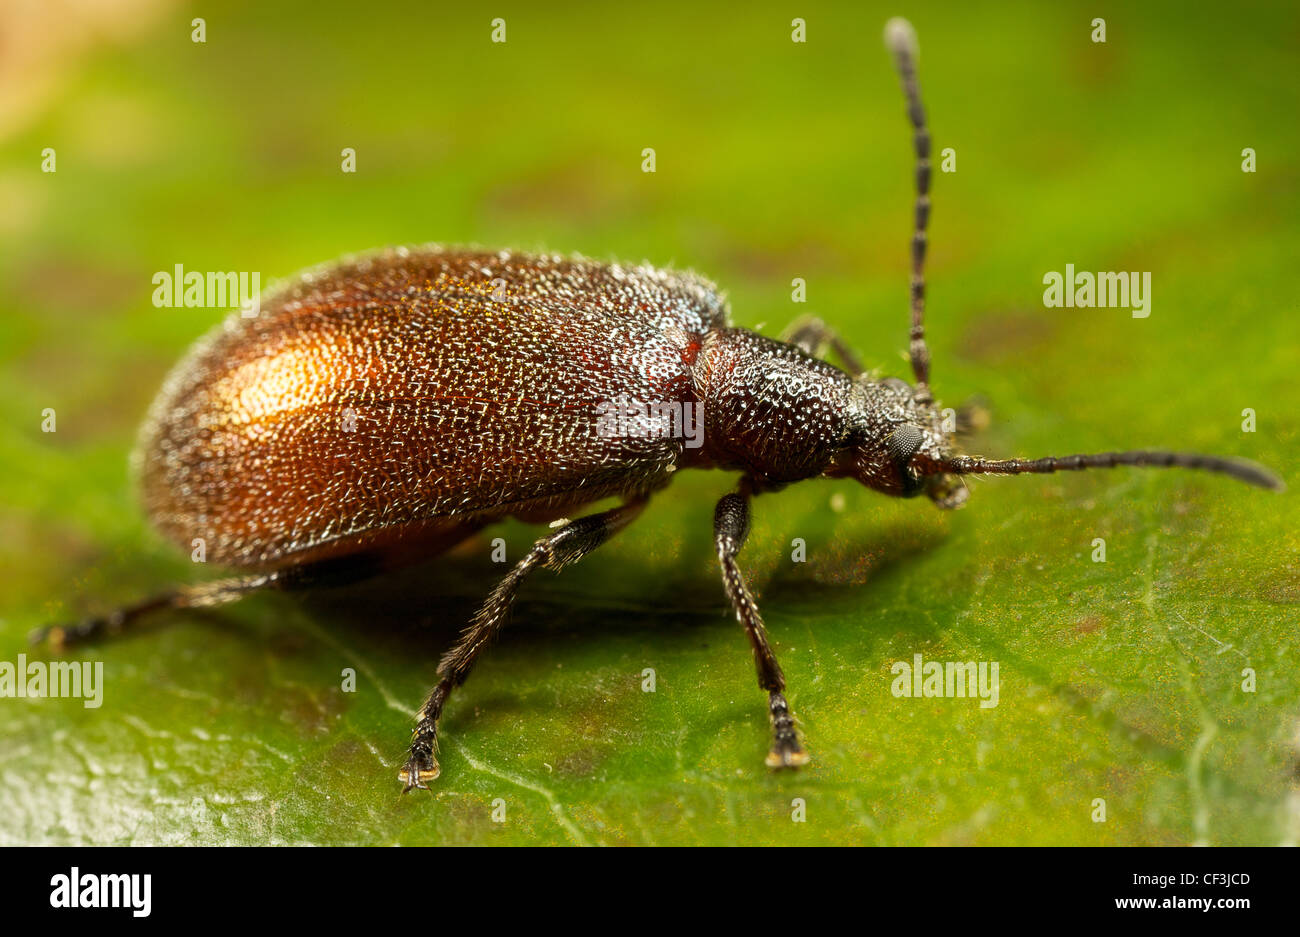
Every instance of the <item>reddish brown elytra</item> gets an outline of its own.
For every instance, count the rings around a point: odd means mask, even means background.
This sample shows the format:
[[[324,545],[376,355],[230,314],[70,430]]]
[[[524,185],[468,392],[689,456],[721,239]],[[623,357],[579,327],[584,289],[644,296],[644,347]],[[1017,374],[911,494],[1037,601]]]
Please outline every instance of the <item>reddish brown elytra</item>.
[[[916,40],[909,23],[892,20],[885,38],[898,66],[914,131],[917,195],[912,254],[910,357],[916,383],[866,377],[844,345],[818,320],[804,320],[780,342],[728,325],[726,307],[711,283],[693,275],[558,256],[430,248],[393,250],[320,268],[265,296],[257,317],[235,316],[198,344],[168,378],[143,428],[135,460],[149,517],[166,536],[187,548],[196,537],[206,541],[208,560],[241,571],[233,578],[184,587],[108,616],[37,633],[65,643],[117,631],[149,611],[226,603],[263,587],[297,588],[429,557],[506,516],[551,523],[596,500],[617,496],[621,506],[560,524],[541,539],[498,584],[438,666],[438,681],[422,706],[402,778],[407,790],[437,778],[436,733],[443,706],[503,624],[517,591],[532,570],[576,562],[634,519],[650,497],[683,468],[718,468],[741,472],[739,490],[720,499],[714,515],[714,537],[726,593],[751,644],[773,725],[769,766],[794,767],[808,761],[784,694],[784,679],[736,559],[748,533],[750,497],[806,478],[849,478],[892,496],[926,495],[948,509],[966,500],[962,475],[1039,473],[1125,465],[1208,469],[1266,488],[1282,487],[1273,475],[1255,464],[1200,455],[1142,451],[994,461],[957,453],[931,393],[923,317],[930,144],[916,79]],[[826,346],[838,353],[844,371],[816,357]]]

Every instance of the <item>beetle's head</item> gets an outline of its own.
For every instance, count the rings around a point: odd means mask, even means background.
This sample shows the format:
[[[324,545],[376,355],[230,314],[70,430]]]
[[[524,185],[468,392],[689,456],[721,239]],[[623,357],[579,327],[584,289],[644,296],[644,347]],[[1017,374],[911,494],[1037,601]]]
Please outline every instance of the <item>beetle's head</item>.
[[[922,385],[913,386],[893,377],[878,381],[862,378],[855,382],[843,444],[825,473],[828,477],[850,477],[877,491],[902,498],[925,494],[940,508],[951,509],[962,506],[970,494],[962,476],[1041,474],[1123,466],[1199,469],[1219,473],[1262,488],[1283,491],[1285,484],[1269,470],[1249,461],[1200,454],[1150,450],[1107,452],[1032,459],[990,459],[957,453],[954,440],[983,426],[988,414],[979,403],[956,410],[941,410]]]
[[[942,508],[957,508],[967,499],[967,486],[943,468],[953,456],[953,437],[968,421],[951,411],[942,411],[925,391],[892,376],[879,381],[863,378],[856,380],[845,445],[828,473],[834,477],[850,477],[875,490],[898,497],[914,497],[924,493]]]

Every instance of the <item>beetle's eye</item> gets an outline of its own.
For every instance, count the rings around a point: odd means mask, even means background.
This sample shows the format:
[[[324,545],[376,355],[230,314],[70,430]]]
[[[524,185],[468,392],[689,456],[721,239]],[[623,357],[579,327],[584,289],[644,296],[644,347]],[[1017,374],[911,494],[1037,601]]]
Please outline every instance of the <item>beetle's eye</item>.
[[[898,426],[885,440],[885,447],[896,464],[904,468],[922,445],[923,437],[918,427],[906,423]]]
[[[901,477],[904,497],[910,497],[919,494],[923,486],[923,480],[908,464],[923,443],[923,437],[919,428],[911,424],[901,424],[885,439],[885,447],[898,469]]]
[[[882,380],[881,384],[889,389],[897,391],[908,391],[911,389],[909,384],[904,380],[894,377],[889,377]]]

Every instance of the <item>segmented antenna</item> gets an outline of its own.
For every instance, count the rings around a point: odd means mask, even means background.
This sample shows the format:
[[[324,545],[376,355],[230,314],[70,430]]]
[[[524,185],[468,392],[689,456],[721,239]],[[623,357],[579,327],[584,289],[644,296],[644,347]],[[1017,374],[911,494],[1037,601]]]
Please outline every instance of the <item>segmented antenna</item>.
[[[927,228],[930,209],[930,140],[916,74],[916,63],[919,56],[919,48],[915,30],[905,18],[897,17],[887,21],[884,33],[885,43],[894,58],[908,106],[908,115],[914,129],[914,144],[916,156],[916,184],[915,223],[911,246],[911,306],[910,359],[916,382],[917,397],[924,401],[930,400],[929,377],[930,356],[924,335],[924,312],[925,284],[923,272],[927,243]]]
[[[961,455],[952,457],[943,464],[943,470],[958,475],[981,474],[998,474],[1009,475],[1071,471],[1122,466],[1200,469],[1227,475],[1252,485],[1278,491],[1284,490],[1285,486],[1281,480],[1263,467],[1251,462],[1198,454],[1163,451],[1126,451],[1041,458],[1032,460],[1020,459],[993,460]]]

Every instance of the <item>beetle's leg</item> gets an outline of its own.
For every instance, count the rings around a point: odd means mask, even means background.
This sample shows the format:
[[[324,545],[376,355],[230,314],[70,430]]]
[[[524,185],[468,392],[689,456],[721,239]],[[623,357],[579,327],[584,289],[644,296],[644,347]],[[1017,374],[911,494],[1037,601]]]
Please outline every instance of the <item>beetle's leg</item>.
[[[117,635],[148,614],[165,609],[209,607],[233,602],[247,594],[274,584],[280,574],[272,572],[244,577],[234,577],[180,587],[135,604],[117,609],[105,615],[90,617],[71,624],[45,626],[34,630],[29,635],[30,642],[36,644],[47,641],[56,648],[79,644]]]
[[[784,695],[785,682],[782,670],[769,644],[761,616],[736,562],[736,557],[747,538],[750,517],[748,492],[727,494],[716,505],[714,520],[714,535],[724,586],[738,619],[744,627],[751,643],[760,687],[769,692],[769,708],[773,734],[772,746],[765,763],[773,768],[796,767],[807,763],[809,757],[800,744],[793,717]]]
[[[314,561],[264,573],[222,579],[178,587],[136,604],[119,608],[105,615],[90,617],[76,623],[42,627],[30,632],[29,639],[33,644],[48,641],[57,648],[84,643],[120,634],[130,625],[154,612],[169,609],[213,607],[234,602],[253,592],[268,588],[290,591],[310,589],[321,585],[336,585],[368,578],[394,565],[393,558],[375,551]]]
[[[582,558],[632,521],[645,505],[645,498],[639,498],[607,511],[570,521],[551,534],[538,540],[530,551],[498,584],[471,620],[454,646],[442,657],[437,670],[439,681],[429,694],[419,712],[408,761],[398,774],[406,793],[413,788],[427,788],[427,782],[437,778],[441,770],[436,758],[438,721],[451,691],[466,680],[477,658],[501,629],[520,585],[535,568],[544,567],[557,570]]]
[[[827,347],[834,351],[850,375],[856,377],[862,374],[864,370],[857,357],[836,333],[820,319],[814,316],[803,316],[793,322],[783,334],[783,340],[816,357],[822,357]]]

